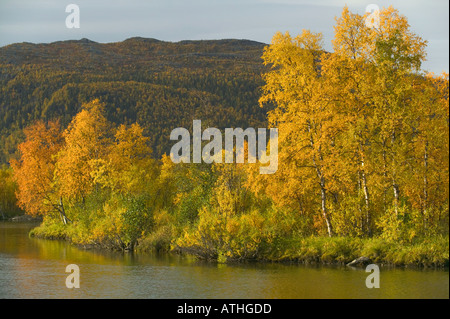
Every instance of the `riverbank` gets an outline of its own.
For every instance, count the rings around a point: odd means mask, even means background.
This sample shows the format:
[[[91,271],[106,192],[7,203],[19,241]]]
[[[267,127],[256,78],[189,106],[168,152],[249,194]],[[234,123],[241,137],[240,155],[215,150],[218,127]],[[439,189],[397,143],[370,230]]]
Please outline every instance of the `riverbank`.
[[[282,261],[289,260],[305,263],[322,263],[327,264],[331,263],[346,264],[360,257],[365,257],[369,259],[365,263],[374,263],[380,265],[410,267],[433,268],[444,268],[449,266],[449,237],[438,236],[438,237],[418,239],[410,243],[398,241],[399,242],[391,241],[380,238],[318,237],[300,238],[287,245],[287,249],[270,257],[274,260]]]
[[[362,263],[355,266],[364,266],[368,264],[373,263],[383,266],[426,268],[444,269],[449,267],[449,242],[448,237],[439,237],[417,240],[412,243],[405,243],[389,241],[379,238],[369,238],[363,239],[359,238],[339,237],[309,237],[307,238],[298,238],[290,242],[283,245],[284,249],[280,249],[276,247],[268,247],[266,251],[255,257],[248,260],[254,261],[285,262],[307,264],[342,265],[346,265],[358,258],[363,257],[367,260]],[[175,250],[184,253],[190,254],[202,258],[202,252],[191,247],[176,247]],[[245,259],[224,258],[219,254],[216,260],[224,262],[243,261],[248,261]]]
[[[235,258],[231,254],[226,255],[213,247],[209,247],[206,254],[206,247],[196,246],[184,246],[175,244],[176,240],[169,232],[162,243],[160,236],[153,236],[145,238],[139,241],[134,250],[141,252],[161,251],[195,256],[200,259],[206,259],[223,263],[245,262],[249,261],[264,262],[285,262],[307,264],[337,264],[344,265],[360,257],[368,257],[368,262],[380,265],[402,267],[437,268],[449,268],[449,236],[436,236],[428,238],[417,238],[410,242],[402,241],[392,241],[381,238],[321,237],[302,237],[274,240],[270,242],[260,242],[257,253],[247,258],[243,257]],[[51,224],[47,225],[44,223],[30,231],[30,236],[38,238],[69,241],[73,244],[83,248],[94,248],[113,249],[112,243],[99,241],[81,242],[72,228],[57,224]]]
[[[29,222],[38,223],[43,221],[44,220],[40,217],[33,217],[25,214],[23,215],[19,215],[12,217],[3,219],[1,219],[5,221],[18,222]]]

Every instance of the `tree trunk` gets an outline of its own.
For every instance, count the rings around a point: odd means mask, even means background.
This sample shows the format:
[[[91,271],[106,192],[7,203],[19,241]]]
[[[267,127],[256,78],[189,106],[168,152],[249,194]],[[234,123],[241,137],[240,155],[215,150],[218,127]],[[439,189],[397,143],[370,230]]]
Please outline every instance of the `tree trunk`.
[[[386,182],[387,184],[387,161],[386,146],[386,142],[387,141],[383,140],[383,186]],[[383,192],[383,204],[384,212],[388,211],[387,210],[387,189],[388,188],[384,187]]]
[[[61,196],[60,199],[58,209],[59,213],[64,225],[69,224],[67,223],[71,222],[69,218],[67,218],[62,200]]]
[[[332,237],[333,233],[332,227],[329,218],[328,209],[327,211],[326,203],[327,199],[325,183],[325,179],[321,170],[316,161],[315,155],[313,155],[312,158],[313,164],[315,168],[318,177],[320,181],[321,193],[321,202],[322,214],[324,219],[326,223],[328,235],[330,237]],[[314,151],[315,147],[314,140],[312,135],[310,135],[310,145]],[[320,145],[318,150],[320,162],[321,161],[323,160],[321,153],[321,150]],[[308,132],[311,132],[310,126],[308,126]]]
[[[399,185],[397,184],[396,177],[396,167],[395,154],[396,153],[392,152],[392,184],[394,195],[394,210],[397,217],[398,217],[399,196]],[[395,129],[392,133],[391,141],[392,145],[392,149],[394,150],[394,146],[396,139]]]
[[[372,236],[371,218],[370,205],[369,197],[369,193],[367,185],[366,176],[363,170],[362,175],[363,188],[365,203],[365,209],[366,213],[365,215],[365,219],[367,234],[368,236]]]
[[[361,140],[360,142],[361,162],[361,169],[362,187],[364,195],[365,207],[365,224],[368,237],[372,235],[371,222],[370,202],[369,197],[369,192],[367,184],[367,180],[365,170],[365,163],[363,149],[362,139],[362,135],[360,132],[360,136]]]
[[[426,141],[424,153],[424,166],[423,187],[423,205],[422,212],[424,220],[424,229],[425,231],[427,227],[428,215],[427,217],[428,203],[428,141]]]
[[[323,176],[321,176],[320,179],[321,193],[322,211],[323,217],[325,220],[327,228],[328,236],[331,237],[333,236],[333,230],[331,224],[329,220],[328,211],[326,205],[326,201],[327,199],[325,185],[325,180]]]
[[[399,188],[397,184],[396,185],[395,177],[393,177],[392,183],[394,194],[394,211],[397,217],[398,217],[398,213],[399,199]]]
[[[358,173],[358,184],[357,182],[358,188],[358,192],[357,190],[358,198],[358,210],[360,214],[360,228],[363,233],[364,233],[364,229],[365,221],[364,214],[361,207],[360,200],[361,193],[362,187],[362,183],[361,170],[359,170]],[[357,227],[357,224],[356,225]]]

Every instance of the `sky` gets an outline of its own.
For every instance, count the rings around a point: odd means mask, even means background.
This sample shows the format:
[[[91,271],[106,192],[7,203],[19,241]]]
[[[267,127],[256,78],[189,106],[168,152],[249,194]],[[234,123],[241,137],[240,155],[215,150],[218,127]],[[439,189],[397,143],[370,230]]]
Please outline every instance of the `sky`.
[[[102,43],[123,41],[128,38],[137,36],[169,41],[213,39],[246,39],[269,43],[277,31],[288,31],[294,36],[304,29],[323,33],[325,49],[332,52],[331,42],[334,33],[335,17],[340,16],[343,7],[347,5],[352,12],[363,14],[369,4],[376,4],[380,9],[391,5],[408,18],[412,31],[428,41],[427,60],[423,65],[423,69],[434,73],[449,72],[449,0],[401,0],[397,1],[361,0],[197,0],[35,0],[0,0],[0,46],[21,42],[46,43],[63,40],[87,38]],[[65,22],[68,15],[65,10],[68,4],[77,4],[80,10],[80,28],[67,28]]]

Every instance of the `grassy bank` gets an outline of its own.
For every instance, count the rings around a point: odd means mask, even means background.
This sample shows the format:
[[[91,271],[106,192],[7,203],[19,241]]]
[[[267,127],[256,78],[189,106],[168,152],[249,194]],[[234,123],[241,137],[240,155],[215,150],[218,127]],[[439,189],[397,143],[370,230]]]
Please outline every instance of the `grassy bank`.
[[[368,257],[372,263],[397,266],[439,267],[448,267],[449,263],[449,237],[438,236],[437,237],[420,239],[410,243],[390,241],[379,238],[371,238],[327,237],[319,237],[299,238],[285,243],[285,249],[280,249],[272,252],[267,259],[278,261],[295,261],[305,263],[334,263],[345,264],[361,256]]]
[[[163,228],[141,239],[134,250],[141,252],[160,251],[186,254],[221,262],[252,261],[287,262],[326,264],[346,264],[355,259],[362,256],[368,257],[372,262],[381,265],[443,268],[449,266],[449,236],[435,236],[431,238],[416,239],[412,242],[398,241],[391,241],[380,238],[322,237],[303,237],[275,240],[268,242],[261,242],[256,253],[250,256],[237,258],[236,255],[226,255],[213,247],[209,248],[208,255],[205,251],[205,247],[195,246],[182,246],[173,244],[177,241],[177,234],[171,228]],[[87,241],[79,229],[71,225],[63,225],[59,223],[44,223],[30,231],[30,236],[40,238],[66,240],[76,245],[109,248],[113,247],[110,242],[91,239]]]

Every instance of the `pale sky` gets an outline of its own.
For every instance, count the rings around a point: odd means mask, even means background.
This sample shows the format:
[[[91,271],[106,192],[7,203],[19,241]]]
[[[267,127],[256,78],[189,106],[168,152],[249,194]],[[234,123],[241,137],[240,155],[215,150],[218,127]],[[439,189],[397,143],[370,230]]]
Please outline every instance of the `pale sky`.
[[[323,33],[326,49],[331,51],[331,43],[336,16],[340,16],[343,6],[347,5],[351,11],[363,14],[368,4],[377,4],[380,8],[392,5],[407,17],[413,31],[424,39],[429,41],[427,50],[428,57],[422,68],[436,73],[449,72],[449,0],[402,0],[398,1],[358,0],[196,0],[7,0],[0,0],[0,46],[20,42],[45,43],[63,40],[87,38],[101,43],[122,41],[128,38],[138,36],[168,41],[211,39],[246,39],[269,43],[276,31],[288,31],[293,35],[299,34],[303,28]],[[65,12],[66,5],[76,3],[80,9],[80,29],[66,29],[65,21],[69,13]]]

